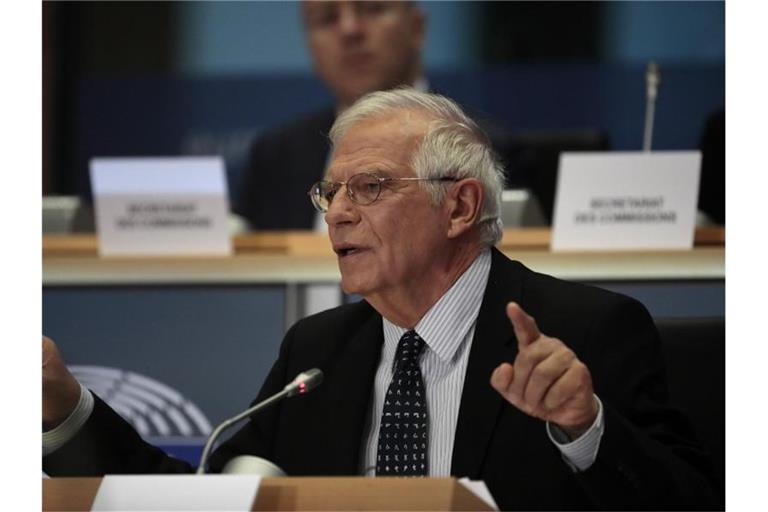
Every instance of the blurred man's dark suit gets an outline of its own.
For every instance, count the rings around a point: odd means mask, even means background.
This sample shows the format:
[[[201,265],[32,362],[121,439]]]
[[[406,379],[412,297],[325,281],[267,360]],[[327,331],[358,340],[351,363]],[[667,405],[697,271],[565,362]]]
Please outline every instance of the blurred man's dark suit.
[[[330,146],[328,133],[335,119],[335,110],[330,108],[303,117],[288,124],[267,132],[256,140],[250,150],[249,163],[237,194],[234,210],[249,222],[254,229],[267,230],[313,229],[316,214],[306,193],[311,185],[322,178]]]
[[[533,272],[494,249],[489,279],[477,321],[460,407],[453,453],[451,474],[484,480],[502,509],[705,509],[715,507],[708,460],[690,439],[687,422],[668,406],[660,341],[646,309],[635,300],[596,288],[571,283]],[[298,373],[317,366],[326,374],[322,385],[307,395],[287,400],[257,416],[215,452],[210,465],[215,472],[235,455],[252,454],[272,460],[290,475],[361,475],[361,456],[374,378],[383,344],[382,317],[364,301],[314,315],[296,323],[285,336],[278,359],[264,383],[257,401],[277,392]],[[605,431],[596,460],[587,471],[574,473],[546,434],[544,422],[526,415],[505,401],[489,384],[490,374],[499,363],[516,359],[517,344],[504,307],[513,300],[536,319],[541,331],[564,340],[591,371],[596,392],[604,406]],[[193,468],[144,443],[132,428],[98,399],[92,417],[70,443],[44,459],[44,470],[53,475],[80,475],[114,473],[188,472]]]

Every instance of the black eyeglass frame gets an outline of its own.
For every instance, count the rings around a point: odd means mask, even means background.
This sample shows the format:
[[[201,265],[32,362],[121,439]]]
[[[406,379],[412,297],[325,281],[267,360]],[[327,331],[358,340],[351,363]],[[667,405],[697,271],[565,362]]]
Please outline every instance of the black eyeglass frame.
[[[333,198],[342,186],[346,186],[347,196],[356,204],[364,206],[369,205],[377,201],[381,194],[382,188],[382,184],[389,182],[404,181],[423,181],[454,182],[459,181],[459,178],[446,176],[442,177],[429,178],[423,177],[382,177],[370,172],[364,172],[353,175],[346,181],[339,181],[335,182],[323,180],[314,183],[307,193],[311,200],[313,205],[318,212],[323,213],[327,212]],[[375,196],[372,200],[361,202],[356,196],[352,189],[355,187],[349,187],[349,183],[361,176],[366,176],[375,180],[378,186]],[[327,200],[327,206],[323,207],[320,202],[322,196],[319,192],[323,183],[332,185],[333,194]]]

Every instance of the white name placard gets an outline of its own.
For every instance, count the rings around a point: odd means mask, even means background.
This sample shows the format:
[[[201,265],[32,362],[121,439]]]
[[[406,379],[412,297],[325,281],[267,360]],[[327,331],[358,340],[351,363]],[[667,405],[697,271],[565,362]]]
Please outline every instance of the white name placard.
[[[658,152],[561,153],[553,221],[552,250],[601,250],[690,249],[693,244],[699,182],[701,155],[699,151],[662,151]]]
[[[228,227],[228,200],[223,158],[219,157],[166,157],[162,158],[93,158],[90,167],[100,256],[229,255],[232,251]]]
[[[250,511],[257,495],[261,477],[257,475],[108,475],[103,478],[93,503],[91,511]]]

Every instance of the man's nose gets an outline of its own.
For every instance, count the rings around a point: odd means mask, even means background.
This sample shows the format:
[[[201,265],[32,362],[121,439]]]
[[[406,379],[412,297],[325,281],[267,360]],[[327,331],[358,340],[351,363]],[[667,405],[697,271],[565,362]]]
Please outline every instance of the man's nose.
[[[358,10],[354,4],[354,2],[344,2],[340,7],[338,26],[341,34],[346,37],[352,37],[362,35],[363,22]]]
[[[348,195],[346,185],[343,185],[336,193],[331,201],[325,216],[325,222],[330,226],[355,222],[358,217],[357,205],[352,201]]]

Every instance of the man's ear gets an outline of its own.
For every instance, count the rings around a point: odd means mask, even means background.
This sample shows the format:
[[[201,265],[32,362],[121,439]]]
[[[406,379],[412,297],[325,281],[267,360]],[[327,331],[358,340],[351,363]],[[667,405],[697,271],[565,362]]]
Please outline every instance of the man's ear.
[[[472,229],[480,216],[484,198],[484,192],[482,184],[479,180],[472,178],[459,180],[449,189],[446,204],[448,205],[450,215],[447,236],[450,238],[456,238]]]

